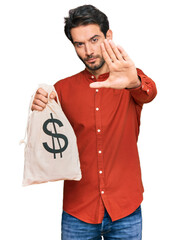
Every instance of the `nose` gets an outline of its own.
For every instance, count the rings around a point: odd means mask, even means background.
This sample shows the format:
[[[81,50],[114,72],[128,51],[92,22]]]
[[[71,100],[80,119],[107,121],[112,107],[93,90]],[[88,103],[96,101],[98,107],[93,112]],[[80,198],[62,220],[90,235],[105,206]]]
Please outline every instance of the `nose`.
[[[85,44],[85,52],[87,56],[89,56],[93,54],[93,49],[90,43],[86,43],[88,44]]]

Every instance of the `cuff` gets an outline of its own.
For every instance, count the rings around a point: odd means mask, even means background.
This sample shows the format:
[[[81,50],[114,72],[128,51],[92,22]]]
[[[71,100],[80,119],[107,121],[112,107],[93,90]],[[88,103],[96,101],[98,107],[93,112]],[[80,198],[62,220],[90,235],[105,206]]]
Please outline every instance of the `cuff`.
[[[150,91],[147,85],[143,79],[138,75],[139,80],[140,78],[141,84],[139,87],[135,88],[127,89],[131,92],[138,92],[143,91],[141,92],[146,92],[146,93],[148,96]]]

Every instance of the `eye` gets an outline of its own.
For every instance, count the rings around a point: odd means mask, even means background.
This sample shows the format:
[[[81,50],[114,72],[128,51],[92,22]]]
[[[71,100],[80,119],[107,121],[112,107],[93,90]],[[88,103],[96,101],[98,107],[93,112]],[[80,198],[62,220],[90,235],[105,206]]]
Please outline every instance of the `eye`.
[[[96,43],[98,40],[98,38],[93,38],[92,41],[92,43]]]
[[[79,42],[74,45],[79,48],[83,46],[83,43]]]

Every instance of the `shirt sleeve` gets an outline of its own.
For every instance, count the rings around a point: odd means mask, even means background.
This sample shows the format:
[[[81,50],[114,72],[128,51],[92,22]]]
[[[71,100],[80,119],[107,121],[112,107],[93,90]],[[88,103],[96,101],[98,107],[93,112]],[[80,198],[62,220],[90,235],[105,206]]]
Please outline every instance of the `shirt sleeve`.
[[[137,104],[142,105],[145,103],[148,103],[152,101],[155,97],[157,93],[156,85],[155,85],[154,81],[143,73],[142,70],[141,70],[137,68],[137,73],[141,81],[141,85],[138,88],[128,89],[130,92],[133,98]]]
[[[59,81],[55,83],[54,86],[55,89],[57,93],[60,104],[62,100],[61,95],[60,82],[61,81]],[[57,99],[55,99],[56,101],[57,103]]]

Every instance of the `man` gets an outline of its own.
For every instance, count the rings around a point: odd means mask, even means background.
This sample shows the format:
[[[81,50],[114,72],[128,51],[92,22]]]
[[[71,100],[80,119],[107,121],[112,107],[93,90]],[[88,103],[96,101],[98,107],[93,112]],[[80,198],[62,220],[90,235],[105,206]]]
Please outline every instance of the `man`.
[[[69,17],[65,19],[65,31],[66,35],[72,43],[78,56],[86,66],[85,70],[71,77],[58,81],[55,86],[63,110],[76,133],[82,173],[82,179],[79,181],[64,181],[64,188],[63,210],[62,221],[62,239],[65,240],[75,239],[79,240],[94,239],[101,239],[102,235],[105,239],[133,239],[137,240],[141,239],[142,225],[141,209],[140,205],[143,199],[143,189],[140,166],[137,147],[137,141],[139,132],[140,116],[143,104],[152,101],[156,95],[156,90],[155,83],[140,70],[136,68],[133,62],[123,48],[114,44],[112,40],[112,32],[109,28],[109,24],[106,15],[91,5],[85,5],[69,11]],[[48,98],[47,93],[42,89],[38,89],[32,106],[32,110],[43,110],[47,104]],[[49,97],[55,98],[54,91]]]

